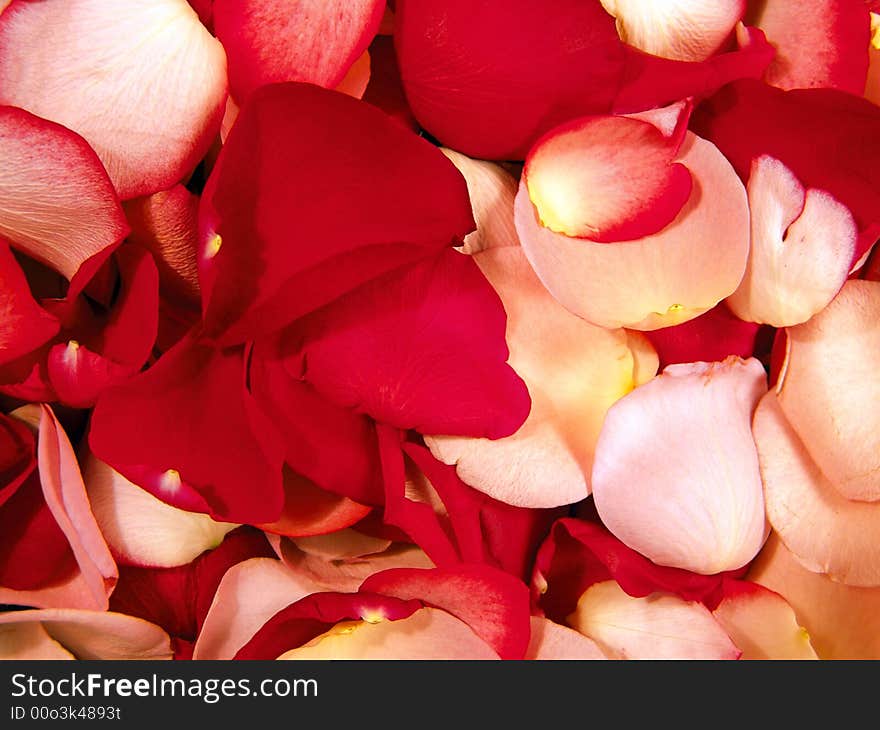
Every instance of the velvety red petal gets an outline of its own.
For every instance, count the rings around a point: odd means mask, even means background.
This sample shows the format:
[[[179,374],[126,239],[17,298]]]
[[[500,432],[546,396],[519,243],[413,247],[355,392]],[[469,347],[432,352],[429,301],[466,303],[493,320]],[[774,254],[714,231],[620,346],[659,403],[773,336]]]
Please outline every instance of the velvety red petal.
[[[770,84],[784,89],[803,88],[836,88],[858,95],[864,92],[868,63],[867,49],[870,35],[869,11],[864,0],[810,0],[793,4],[784,0],[765,0],[751,3],[745,21],[762,29],[776,50],[776,56],[768,68],[764,78]]]
[[[368,284],[297,323],[285,336],[289,372],[309,383],[334,402],[401,429],[414,429],[427,434],[456,434],[497,438],[512,434],[528,414],[529,400],[525,384],[506,363],[509,354],[504,337],[506,322],[502,303],[471,257],[450,249]]]
[[[373,575],[362,584],[361,590],[379,593],[405,600],[420,600],[450,613],[466,623],[504,659],[522,659],[528,646],[530,633],[528,601],[528,591],[522,582],[508,574],[485,565],[463,564],[452,568],[421,569],[391,569]]]
[[[292,4],[283,0],[215,0],[213,8],[213,23],[216,34],[225,48],[229,65],[229,78],[232,94],[241,102],[259,86],[288,81],[302,81],[329,88],[336,87],[376,34],[385,6],[383,0],[307,0]]]
[[[418,132],[418,124],[410,108],[404,92],[394,49],[393,38],[389,35],[380,35],[375,38],[369,48],[371,67],[370,80],[363,96],[363,100],[379,108],[406,128]]]
[[[0,365],[4,365],[34,350],[47,342],[59,331],[59,321],[36,303],[30,291],[27,280],[6,243],[0,239],[0,310],[3,314],[0,324]]]
[[[12,245],[72,280],[77,273],[88,268],[87,262],[102,253],[108,253],[128,233],[128,227],[112,185],[102,164],[87,142],[69,129],[12,106],[2,106],[0,110],[0,156],[4,161],[0,179],[0,232]],[[0,20],[0,46],[3,35]],[[9,60],[7,53],[0,65]]]
[[[207,151],[219,126],[226,94],[226,61],[221,44],[206,30],[185,0],[132,0],[121,14],[115,0],[72,0],[63,4],[16,0],[0,18],[0,45],[5,50],[0,61],[0,103],[18,106],[81,134],[97,152],[122,198],[147,195],[174,185],[191,171]]]
[[[379,110],[349,97],[306,84],[290,83],[261,88],[243,107],[202,195],[200,275],[207,333],[228,342],[243,341],[286,324],[371,279],[457,242],[474,227],[465,182],[452,164],[433,145],[402,128]]]
[[[252,524],[277,520],[283,507],[281,472],[284,449],[275,428],[246,391],[244,359],[242,349],[220,350],[201,344],[191,337],[172,348],[149,370],[101,395],[93,413],[89,442],[94,454],[129,479],[171,505],[191,511],[206,512],[218,520]]]
[[[0,414],[0,508],[9,499],[33,471],[37,464],[35,440],[32,431],[25,423],[17,419]]]

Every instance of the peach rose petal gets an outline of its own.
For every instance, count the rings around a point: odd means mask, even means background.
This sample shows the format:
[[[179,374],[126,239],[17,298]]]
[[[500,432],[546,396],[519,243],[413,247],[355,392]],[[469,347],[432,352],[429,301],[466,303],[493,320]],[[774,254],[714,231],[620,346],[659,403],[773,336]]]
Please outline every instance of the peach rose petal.
[[[804,567],[814,572],[827,574],[833,579],[853,586],[880,586],[880,503],[850,500],[841,495],[813,459],[789,421],[775,393],[770,392],[761,401],[755,414],[753,425],[764,483],[767,518],[773,528]]]
[[[608,244],[568,238],[541,225],[525,184],[521,182],[515,205],[515,222],[521,245],[540,279],[558,301],[575,314],[601,327],[649,330],[680,324],[701,314],[735,291],[745,270],[749,247],[749,212],[745,189],[731,166],[714,145],[688,132],[676,159],[689,169],[694,186],[689,199],[669,225],[656,233],[639,239]]]
[[[280,561],[269,558],[253,558],[237,564],[227,571],[221,580],[196,642],[193,654],[193,659],[232,659],[235,655],[271,617],[284,608],[309,595],[326,589],[314,582],[309,575],[294,572]]]
[[[809,634],[799,624],[793,609],[782,596],[759,585],[741,582],[741,590],[725,597],[712,613],[742,653],[741,660],[809,660],[818,658],[810,642]]]
[[[327,659],[360,660],[496,660],[498,656],[465,622],[439,609],[426,607],[418,610],[408,617],[396,621],[380,620],[374,623],[366,621],[353,621],[340,623],[301,647],[290,650],[279,656],[278,660],[312,660]]]
[[[72,660],[76,658],[48,634],[44,627],[38,621],[0,624],[0,660],[12,660],[16,661],[33,660]],[[0,622],[6,616],[0,614]]]
[[[568,620],[575,629],[595,642],[610,659],[738,659],[740,652],[714,617],[702,604],[685,601],[674,595],[657,593],[641,598],[634,598],[625,593],[615,581],[606,581],[592,585],[580,598],[576,611]]]
[[[519,246],[504,246],[481,251],[473,256],[501,298],[508,316],[506,337],[510,352],[509,363],[525,381],[533,404],[525,423],[511,436],[496,440],[441,436],[425,437],[435,457],[448,464],[455,464],[461,480],[503,502],[522,507],[551,507],[578,502],[590,494],[589,476],[595,447],[606,411],[618,399],[656,374],[657,356],[643,336],[594,326],[569,312],[552,297],[537,278]]]
[[[658,564],[709,575],[742,567],[757,554],[766,536],[763,496],[756,449],[751,432],[751,419],[755,406],[766,389],[765,373],[758,360],[730,357],[722,363],[698,363],[668,366],[661,375],[627,395],[610,408],[597,443],[592,477],[595,505],[603,522],[618,539]]]
[[[607,658],[599,647],[593,640],[570,628],[563,626],[543,617],[532,616],[530,620],[531,624],[531,636],[529,645],[526,652],[525,659],[534,660],[603,660]]]
[[[0,159],[4,160],[0,172],[0,235],[8,240],[13,247],[34,258],[71,280],[89,260],[110,252],[126,235],[129,229],[113,187],[101,162],[85,140],[68,129],[18,108],[0,106]],[[5,47],[0,60],[0,101],[7,92],[2,81],[3,59],[9,55]],[[3,46],[2,21],[0,19],[0,46]]]
[[[16,0],[0,18],[0,103],[22,107],[35,114],[62,124],[85,138],[97,152],[121,198],[144,196],[170,187],[190,173],[208,149],[219,128],[226,94],[226,60],[222,46],[206,29],[186,0],[127,0],[122,13],[116,0],[69,0],[32,3]]]
[[[0,632],[9,627],[40,626],[50,638],[78,659],[89,660],[170,660],[173,654],[169,635],[158,626],[144,620],[115,612],[68,609],[47,609],[19,611],[0,614]],[[21,659],[52,658],[66,658],[61,656],[53,657],[20,656]],[[45,642],[41,641],[37,651],[43,651],[47,648]]]
[[[232,92],[239,104],[258,87],[268,84],[289,81],[304,81],[328,88],[336,88],[368,46],[378,30],[385,6],[383,0],[301,0],[295,4],[284,0],[215,0],[213,20],[215,32],[222,43],[229,58],[229,79]]]
[[[870,12],[871,28],[871,44],[869,48],[869,62],[865,94],[866,98],[876,104],[880,105],[880,13],[876,12]]]
[[[805,189],[791,171],[779,160],[765,155],[753,160],[747,188],[751,212],[751,247],[745,275],[739,288],[726,300],[732,311],[743,320],[780,327],[792,326],[804,322],[827,306],[846,281],[856,250],[858,227],[849,209],[826,192],[815,189]]]
[[[798,620],[809,633],[810,642],[821,659],[880,659],[880,588],[864,588],[848,586],[832,580],[827,576],[807,570],[785,546],[777,534],[773,533],[749,571],[748,578],[783,596],[795,611]]]
[[[206,514],[185,511],[167,504],[128,480],[92,454],[88,454],[83,461],[83,478],[95,519],[114,554],[123,562],[137,566],[166,568],[187,564],[203,552],[218,546],[228,532],[238,525],[215,521]]]
[[[485,249],[520,245],[513,220],[513,208],[518,185],[517,180],[499,164],[470,158],[452,149],[440,148],[465,178],[476,224],[476,230],[466,235],[461,250],[469,254],[475,254]]]
[[[809,454],[834,488],[847,500],[880,501],[880,421],[875,410],[865,405],[880,402],[880,377],[877,370],[877,355],[880,350],[880,283],[853,280],[847,283],[829,306],[807,323],[787,330],[787,348],[783,373],[776,387],[779,404]]]
[[[50,510],[58,525],[67,538],[79,569],[62,583],[37,590],[18,591],[0,587],[0,603],[34,606],[38,608],[59,608],[107,610],[108,598],[116,583],[118,572],[116,565],[91,511],[75,453],[63,429],[49,406],[42,405],[38,441],[38,466],[43,495]]]
[[[335,90],[358,99],[362,98],[369,83],[371,72],[371,60],[368,50],[363,52],[349,69],[345,76],[335,88]]]
[[[615,17],[619,36],[625,42],[648,53],[665,58],[683,61],[704,61],[718,51],[732,37],[734,29],[746,10],[746,0],[676,0],[661,2],[654,0],[601,0],[603,6],[608,13]]]

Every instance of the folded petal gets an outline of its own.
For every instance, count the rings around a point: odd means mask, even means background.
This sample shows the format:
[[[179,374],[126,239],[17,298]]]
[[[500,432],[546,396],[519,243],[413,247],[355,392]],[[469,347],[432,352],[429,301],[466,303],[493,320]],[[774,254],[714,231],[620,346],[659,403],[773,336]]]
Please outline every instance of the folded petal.
[[[792,608],[782,596],[757,584],[744,581],[730,581],[726,586],[726,595],[712,614],[741,651],[743,660],[780,660],[817,659],[816,654],[810,642],[809,634],[800,626]]]
[[[164,502],[184,510],[208,513],[217,520],[252,524],[272,521],[280,517],[284,496],[281,480],[283,447],[273,425],[259,409],[246,389],[244,357],[241,349],[219,350],[188,337],[170,350],[150,369],[101,395],[93,413],[89,438],[90,448],[99,459]]]
[[[784,597],[795,611],[798,620],[809,633],[807,637],[821,659],[880,659],[880,588],[867,588],[855,587],[834,581],[825,575],[808,570],[800,562],[786,547],[775,531],[751,568],[748,577]]]
[[[0,637],[10,629],[17,631],[39,626],[58,648],[62,647],[73,656],[35,656],[29,651],[24,651],[13,657],[2,656],[4,649],[0,648],[0,656],[5,659],[74,658],[85,660],[157,660],[172,659],[172,650],[168,635],[159,627],[144,620],[119,613],[78,609],[59,608],[53,609],[18,611],[0,614]],[[0,647],[5,643],[5,637],[0,639]]]
[[[202,195],[200,276],[207,332],[231,343],[272,331],[375,277],[458,242],[474,227],[465,183],[452,164],[432,145],[407,131],[377,109],[349,97],[306,84],[291,83],[262,88],[243,107]]]
[[[203,157],[219,127],[226,93],[226,65],[222,45],[206,30],[185,0],[134,0],[122,14],[113,0],[76,0],[72,2],[36,3],[17,1],[0,17],[0,44],[5,49],[0,64],[0,103],[18,106],[69,128],[84,137],[98,154],[121,198],[147,195],[172,186],[188,174]]]
[[[208,515],[181,510],[164,503],[127,479],[90,453],[83,461],[83,477],[93,514],[105,538],[118,560],[125,563],[147,567],[171,567],[188,563],[206,550],[216,548],[237,525],[213,521]]]
[[[790,326],[804,322],[825,307],[843,286],[851,267],[857,244],[858,228],[849,209],[826,192],[814,189],[806,190],[786,166],[772,157],[762,156],[753,161],[747,187],[751,216],[751,246],[745,274],[739,288],[726,300],[732,311],[742,319],[778,327]]]
[[[500,296],[507,315],[507,342],[511,352],[509,363],[525,382],[532,404],[527,420],[513,435],[498,440],[465,438],[439,435],[425,439],[435,456],[447,464],[455,464],[459,476],[467,483],[500,501],[523,507],[550,507],[577,502],[589,495],[593,453],[605,413],[613,402],[655,374],[657,365],[649,344],[633,346],[633,337],[621,330],[607,330],[587,323],[561,306],[538,280],[519,246],[500,246],[477,252],[473,257]]]
[[[766,82],[783,89],[823,87],[837,88],[860,96],[864,91],[867,68],[867,56],[865,52],[869,39],[869,15],[866,3],[855,0],[811,0],[794,4],[781,0],[767,0],[759,3],[751,3],[746,18],[748,23],[762,29],[776,49],[776,56],[765,73]]]
[[[498,659],[498,655],[464,622],[439,609],[426,607],[418,610],[408,617],[395,621],[341,623],[301,647],[290,650],[279,656],[279,660],[345,659],[350,660],[485,660]]]
[[[610,328],[625,326],[633,329],[650,330],[678,324],[702,314],[736,289],[745,269],[749,246],[748,207],[745,191],[730,165],[713,145],[688,132],[677,158],[690,172],[694,185],[690,197],[673,221],[659,232],[635,240],[604,244],[563,236],[542,225],[527,185],[521,183],[515,206],[516,226],[524,251],[542,282],[559,302],[575,314],[595,324]]]
[[[627,595],[615,581],[606,581],[592,586],[582,595],[575,612],[569,619],[569,623],[582,634],[594,640],[607,656],[617,659],[691,659],[714,660],[739,658],[740,652],[710,612],[699,603],[685,601],[674,595],[658,593],[638,598]]]
[[[536,660],[597,660],[606,659],[605,655],[595,642],[578,632],[542,617],[534,616],[530,617],[531,635],[529,646],[526,652],[525,659]]]
[[[338,405],[364,413],[385,424],[430,434],[461,434],[499,438],[514,432],[527,416],[529,403],[526,387],[507,362],[508,350],[504,339],[505,313],[500,299],[471,258],[449,248],[435,256],[375,280],[295,324],[285,335],[288,372],[308,383]]]
[[[746,0],[677,0],[665,3],[657,3],[650,0],[601,0],[604,9],[616,18],[616,25],[621,39],[630,45],[657,56],[684,61],[703,61],[720,49],[730,38],[737,22],[741,19],[746,7]]]
[[[608,411],[597,444],[592,476],[595,505],[605,526],[625,543],[658,564],[711,574],[742,567],[757,554],[766,536],[763,493],[756,448],[751,432],[752,413],[766,388],[765,372],[758,361],[732,358],[722,363],[700,363],[668,366],[660,376],[621,399]]]
[[[79,272],[86,274],[97,267],[91,262],[106,254],[127,235],[128,227],[112,185],[102,164],[87,142],[69,129],[12,106],[2,106],[0,110],[0,156],[4,161],[0,181],[0,232],[13,246],[57,271],[70,281]],[[9,11],[0,18],[0,40],[9,16],[17,13]],[[0,64],[0,80],[10,54],[5,51]],[[7,84],[1,83],[0,100],[6,104]],[[31,3],[17,3],[16,8],[37,8]]]
[[[29,622],[25,621],[20,623],[0,624],[0,660],[74,660],[74,656],[58,642],[49,635],[39,622]],[[4,617],[0,613],[0,621]]]
[[[523,178],[541,224],[556,233],[601,242],[630,240],[656,233],[674,220],[691,195],[692,179],[687,167],[674,161],[681,139],[671,141],[649,122],[626,117],[605,116],[585,118],[570,122],[549,132],[532,147],[525,162]]]
[[[404,600],[419,599],[425,603],[444,610],[465,622],[504,659],[523,659],[529,641],[528,592],[524,584],[508,574],[488,566],[463,564],[455,568],[423,570],[415,569],[392,569],[370,576],[361,587],[361,591],[374,592]]]
[[[8,554],[3,561],[7,579],[0,591],[0,602],[44,608],[76,608],[106,610],[109,596],[117,581],[118,569],[92,514],[74,450],[66,434],[51,409],[44,405],[41,409],[38,442],[38,469],[42,500],[36,490],[21,496],[30,503],[23,505],[21,498],[16,500],[17,525],[15,520],[4,528],[4,547],[13,551],[12,560]],[[35,585],[29,571],[40,571],[45,581]],[[9,517],[12,503],[4,504],[4,516]],[[46,561],[55,561],[53,566],[46,565]],[[14,543],[16,531],[19,542]]]
[[[288,81],[302,81],[329,88],[337,86],[376,34],[386,4],[380,0],[332,1],[310,0],[292,5],[282,0],[216,0],[213,9],[214,30],[225,48],[229,61],[229,79],[232,92],[240,103],[259,86]]]

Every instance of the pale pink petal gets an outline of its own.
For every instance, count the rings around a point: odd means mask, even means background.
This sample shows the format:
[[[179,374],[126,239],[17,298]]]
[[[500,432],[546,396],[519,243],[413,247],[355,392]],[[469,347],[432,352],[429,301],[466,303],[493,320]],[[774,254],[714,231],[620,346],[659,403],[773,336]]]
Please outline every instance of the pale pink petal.
[[[302,0],[292,3],[282,0],[214,0],[214,28],[229,57],[229,79],[232,92],[238,102],[242,102],[252,91],[265,84],[289,81],[304,81],[328,88],[336,88],[351,67],[366,49],[378,30],[385,6],[384,0]]]
[[[751,213],[751,247],[745,275],[738,289],[726,300],[732,311],[743,320],[783,327],[802,323],[828,305],[846,281],[856,250],[858,227],[849,209],[826,192],[811,188],[805,189],[791,171],[780,161],[767,155],[753,161],[747,188]]]
[[[111,248],[125,237],[129,229],[113,187],[102,164],[85,140],[64,127],[13,107],[0,107],[0,204],[0,234],[16,248],[54,269],[70,280],[90,258]],[[4,54],[0,55],[0,75],[6,51],[4,47]],[[0,98],[6,93],[0,80]],[[0,21],[0,45],[2,45],[2,21]]]
[[[22,622],[18,623],[0,624],[0,660],[72,660],[76,658],[50,636],[39,622]],[[0,622],[5,617],[0,613]]]
[[[277,659],[284,660],[346,659],[351,660],[491,660],[500,658],[467,624],[442,610],[428,607],[417,610],[407,618],[395,621],[379,620],[374,623],[363,621],[353,621],[340,623],[301,647],[287,651]]]
[[[655,593],[642,598],[634,598],[625,593],[614,580],[593,584],[579,599],[577,609],[567,620],[577,631],[592,639],[610,659],[738,659],[740,652],[708,610],[700,603],[685,601],[671,594]]]
[[[880,503],[855,501],[845,498],[823,473],[788,420],[776,394],[770,391],[762,400],[756,412],[753,425],[764,483],[767,520],[804,567],[818,573],[826,573],[835,580],[855,586],[880,586]]]
[[[99,154],[121,198],[143,196],[170,187],[185,177],[205,154],[219,128],[226,91],[226,65],[223,47],[205,28],[186,0],[127,0],[122,13],[117,0],[68,0],[64,2],[24,2],[17,0],[0,18],[0,103],[19,106],[39,116],[55,121],[82,135]]]
[[[792,608],[783,597],[756,584],[742,582],[743,589],[736,593],[725,597],[713,612],[715,618],[728,634],[736,646],[743,652],[741,658],[745,660],[801,660],[818,659],[810,641],[809,634],[800,626]]]
[[[774,532],[750,569],[748,577],[783,596],[795,611],[798,620],[809,633],[809,639],[821,659],[880,659],[880,588],[862,588],[849,586],[833,581],[829,577],[805,569],[787,549]]]
[[[126,563],[146,567],[170,567],[187,564],[203,552],[218,546],[228,532],[236,528],[235,524],[216,522],[206,514],[184,511],[164,503],[145,490],[132,483],[92,454],[88,454],[83,461],[83,478],[94,516],[110,548],[118,558]]]
[[[508,316],[506,338],[510,352],[509,363],[528,386],[532,404],[527,421],[511,436],[496,440],[441,436],[425,438],[435,457],[449,464],[455,464],[461,480],[503,502],[524,507],[552,507],[582,501],[590,492],[589,478],[595,446],[606,411],[618,399],[655,375],[658,360],[650,344],[643,343],[637,354],[632,350],[633,342],[644,336],[627,334],[623,329],[607,330],[580,319],[561,306],[540,283],[519,246],[504,246],[481,251],[473,256],[501,298]]]
[[[570,628],[563,626],[543,617],[534,616],[530,618],[531,628],[531,636],[525,659],[536,660],[604,660],[606,657],[596,643],[582,634]]]
[[[451,149],[441,148],[442,152],[450,159],[465,179],[476,224],[476,230],[466,235],[461,250],[466,253],[473,254],[485,249],[507,246],[520,246],[513,220],[513,210],[518,182],[502,165],[486,161],[472,159]]]
[[[335,90],[358,99],[362,98],[369,83],[371,72],[371,65],[369,52],[365,50],[352,65],[344,77],[335,88]]]
[[[232,659],[240,648],[250,640],[263,624],[280,610],[312,593],[327,590],[312,581],[306,574],[294,572],[280,561],[268,558],[252,558],[230,568],[221,580],[196,642],[193,655],[193,659]]]
[[[766,388],[765,373],[758,360],[732,357],[721,363],[698,363],[668,366],[661,375],[621,399],[609,409],[597,445],[592,476],[595,504],[602,521],[615,536],[656,563],[708,575],[739,568],[756,556],[766,536],[762,489],[757,452],[750,428],[753,411]]]
[[[0,632],[5,627],[32,624],[40,624],[48,636],[79,659],[88,660],[167,660],[172,658],[173,652],[168,634],[158,626],[144,620],[115,612],[68,609],[47,609],[19,611],[0,614]],[[20,658],[39,658],[33,656]]]
[[[776,387],[779,404],[806,450],[827,479],[844,498],[871,501],[880,500],[880,416],[872,405],[880,401],[880,376],[877,369],[877,356],[880,346],[880,283],[854,280],[847,283],[830,305],[810,321],[787,330],[787,349],[783,370]]]
[[[719,50],[731,37],[746,8],[746,0],[676,0],[660,2],[656,0],[601,0],[604,9],[616,18],[618,33],[623,41],[650,54],[683,61],[703,61]]]
[[[674,219],[690,196],[692,185],[691,175],[686,167],[674,160],[680,141],[667,138],[650,122],[627,117],[597,116],[573,121],[555,129],[540,139],[532,148],[525,162],[523,180],[542,225],[557,233],[604,242],[639,238],[659,231]]]
[[[119,576],[116,565],[91,511],[75,453],[62,427],[49,407],[43,404],[38,437],[38,467],[44,498],[58,525],[67,538],[78,565],[78,571],[62,583],[38,590],[20,591],[0,588],[0,603],[26,605],[42,608],[66,608],[107,610],[108,598]]]
[[[521,183],[515,206],[515,221],[521,244],[538,276],[558,301],[577,315],[602,327],[650,330],[675,325],[705,313],[737,288],[745,270],[749,246],[749,212],[745,190],[730,164],[712,144],[688,132],[677,159],[690,170],[694,184],[691,196],[674,221],[658,233],[636,240],[609,244],[569,238],[541,226],[525,185]]]

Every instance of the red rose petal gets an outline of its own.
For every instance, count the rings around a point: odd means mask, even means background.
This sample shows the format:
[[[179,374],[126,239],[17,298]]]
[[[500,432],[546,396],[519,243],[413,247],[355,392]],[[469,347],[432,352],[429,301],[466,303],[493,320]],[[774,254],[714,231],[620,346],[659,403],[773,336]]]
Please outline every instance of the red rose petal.
[[[474,227],[465,181],[438,149],[402,128],[377,109],[349,97],[306,84],[290,83],[261,88],[243,107],[202,195],[200,275],[207,333],[229,343],[241,342],[278,328],[375,277],[458,242]]]
[[[228,59],[230,87],[239,103],[258,87],[268,84],[289,81],[307,82],[328,88],[336,87],[376,34],[385,6],[383,0],[306,0],[292,4],[283,0],[215,0],[213,10],[214,30],[225,48]]]
[[[287,368],[334,402],[401,429],[414,429],[427,434],[457,434],[498,438],[513,434],[528,414],[529,400],[524,383],[506,363],[508,354],[505,338],[505,315],[500,300],[471,257],[450,249],[370,283],[297,323],[286,334],[284,348],[290,353]]]
[[[92,274],[97,267],[91,260],[106,254],[128,233],[128,227],[112,185],[102,164],[86,141],[70,130],[17,108],[0,106],[0,157],[4,161],[0,177],[0,232],[12,245],[72,280],[77,272]],[[2,21],[0,21],[0,45],[2,45]],[[90,275],[75,290],[81,290]]]
[[[129,381],[102,394],[93,413],[89,443],[95,455],[132,481],[171,505],[191,511],[206,512],[219,521],[255,524],[274,521],[280,516],[284,500],[280,477],[284,449],[274,428],[246,391],[244,358],[241,348],[223,351],[198,343],[190,336],[168,351],[153,367]]]

